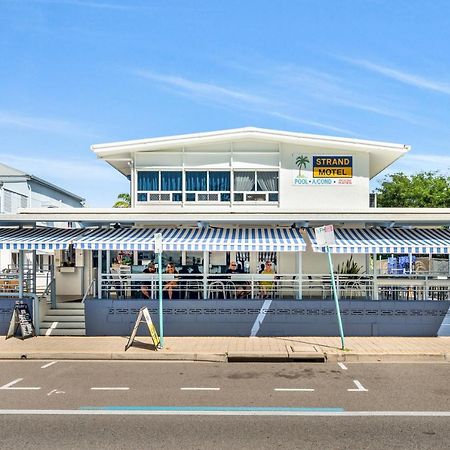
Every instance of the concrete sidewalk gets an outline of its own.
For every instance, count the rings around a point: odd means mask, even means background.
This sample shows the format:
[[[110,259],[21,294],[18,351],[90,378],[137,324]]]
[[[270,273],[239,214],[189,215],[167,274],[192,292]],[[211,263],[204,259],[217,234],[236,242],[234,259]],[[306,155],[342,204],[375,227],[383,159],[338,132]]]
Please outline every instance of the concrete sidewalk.
[[[66,359],[89,360],[157,360],[232,362],[237,361],[341,361],[377,362],[445,361],[450,362],[450,338],[390,337],[346,337],[346,351],[340,350],[340,339],[336,337],[263,337],[259,338],[241,337],[165,337],[165,348],[156,351],[148,337],[137,337],[133,345],[125,352],[126,337],[55,337],[35,337],[23,341],[17,338],[5,339],[0,336],[0,359],[44,359],[48,360]]]

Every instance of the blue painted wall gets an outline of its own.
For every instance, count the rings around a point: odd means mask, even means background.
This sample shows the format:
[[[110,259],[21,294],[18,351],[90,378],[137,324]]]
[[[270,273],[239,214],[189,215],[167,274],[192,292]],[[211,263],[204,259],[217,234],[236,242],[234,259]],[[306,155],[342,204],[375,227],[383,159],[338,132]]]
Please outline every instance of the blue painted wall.
[[[338,336],[338,329],[333,300],[275,300],[271,301],[257,300],[245,300],[241,301],[229,300],[174,300],[164,302],[165,336],[250,336],[253,332],[258,336]],[[436,336],[450,306],[450,301],[398,301],[348,300],[340,302],[345,334],[349,336]],[[126,336],[130,334],[140,307],[147,306],[158,329],[158,301],[134,300],[89,299],[85,301],[86,319],[86,334],[91,336],[100,335],[117,335]],[[149,335],[142,324],[139,335]]]

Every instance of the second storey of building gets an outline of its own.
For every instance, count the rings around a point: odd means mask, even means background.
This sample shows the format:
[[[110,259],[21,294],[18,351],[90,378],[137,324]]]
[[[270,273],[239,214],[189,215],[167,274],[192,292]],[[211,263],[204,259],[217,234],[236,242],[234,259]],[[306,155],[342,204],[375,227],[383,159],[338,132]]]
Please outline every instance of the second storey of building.
[[[236,129],[95,145],[91,147],[99,158],[103,159],[129,178],[132,207],[161,212],[191,211],[196,212],[218,211],[242,213],[249,212],[283,212],[309,210],[344,210],[361,209],[369,207],[369,181],[409,150],[409,146],[381,142],[313,135],[255,128]]]

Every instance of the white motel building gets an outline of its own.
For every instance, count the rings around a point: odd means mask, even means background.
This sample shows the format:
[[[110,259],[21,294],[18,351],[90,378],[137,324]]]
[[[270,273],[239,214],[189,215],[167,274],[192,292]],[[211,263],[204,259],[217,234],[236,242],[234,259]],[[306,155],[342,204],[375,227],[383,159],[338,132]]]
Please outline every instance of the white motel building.
[[[95,154],[130,180],[131,208],[25,208],[0,218],[0,248],[20,252],[16,269],[0,275],[0,334],[4,334],[15,301],[19,298],[29,302],[37,331],[47,335],[129,335],[140,307],[147,306],[158,323],[158,279],[155,252],[155,233],[162,233],[162,256],[165,335],[195,336],[204,335],[240,336],[339,335],[325,247],[318,246],[313,229],[326,224],[334,226],[336,242],[330,246],[345,332],[349,336],[450,336],[450,209],[377,208],[369,206],[369,181],[409,152],[409,145],[297,133],[248,127],[244,128],[92,145]],[[46,288],[37,289],[39,275],[32,264],[23,263],[42,250],[53,253]],[[41,222],[73,224],[68,228],[41,227]]]

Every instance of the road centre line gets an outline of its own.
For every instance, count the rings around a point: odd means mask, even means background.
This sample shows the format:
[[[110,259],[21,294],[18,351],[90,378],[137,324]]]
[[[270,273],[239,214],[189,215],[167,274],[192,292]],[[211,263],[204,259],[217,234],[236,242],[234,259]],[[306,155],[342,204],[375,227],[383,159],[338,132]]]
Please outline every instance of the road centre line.
[[[340,417],[384,417],[450,417],[450,411],[346,411],[341,408],[250,408],[217,407],[213,408],[200,407],[107,407],[104,409],[97,409],[87,408],[76,410],[64,410],[6,409],[0,410],[0,416],[5,415],[122,415],[126,416],[141,415],[175,415],[196,416],[200,415],[219,416],[317,416]]]
[[[274,391],[281,392],[296,392],[294,391],[303,392],[311,392],[315,391],[315,389],[305,388],[274,388]]]
[[[24,378],[19,378],[17,379],[12,381],[0,387],[0,390],[39,390],[42,388],[40,387],[11,387],[18,383],[24,380],[22,379]]]
[[[94,390],[102,391],[107,390],[118,390],[123,391],[131,389],[128,387],[92,387],[89,389]]]
[[[338,362],[338,366],[343,370],[348,370],[348,369],[342,362]]]
[[[59,361],[53,361],[51,362],[46,364],[42,366],[41,365],[41,369],[44,369],[49,367],[57,363]]]
[[[358,380],[353,380],[354,383],[357,387],[357,389],[347,389],[347,391],[358,392],[366,392],[369,390],[365,388],[364,387]]]
[[[183,391],[220,391],[220,388],[212,387],[183,387],[179,389]]]

